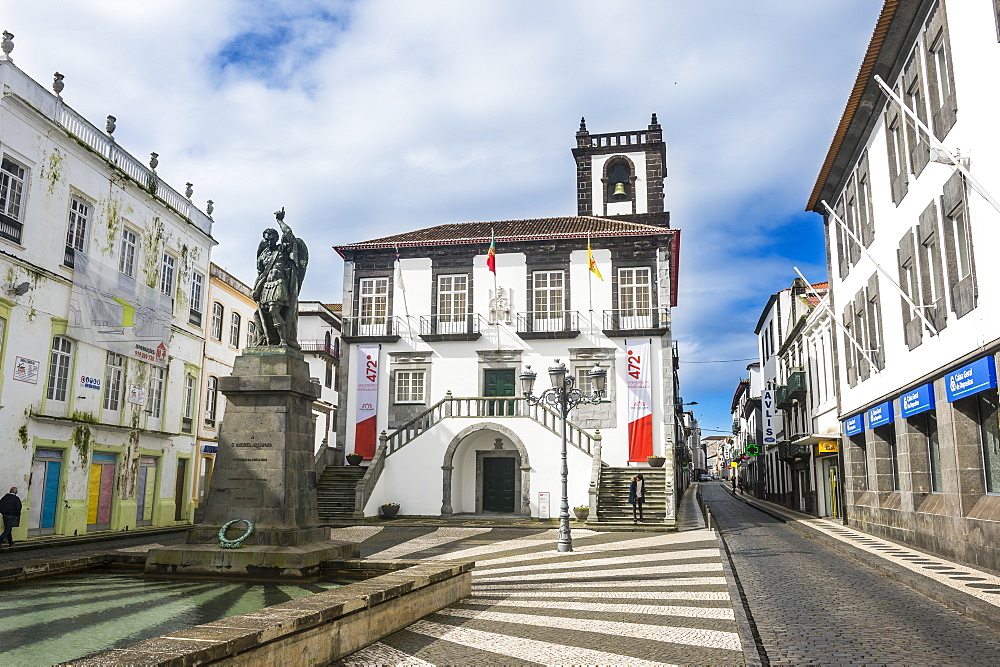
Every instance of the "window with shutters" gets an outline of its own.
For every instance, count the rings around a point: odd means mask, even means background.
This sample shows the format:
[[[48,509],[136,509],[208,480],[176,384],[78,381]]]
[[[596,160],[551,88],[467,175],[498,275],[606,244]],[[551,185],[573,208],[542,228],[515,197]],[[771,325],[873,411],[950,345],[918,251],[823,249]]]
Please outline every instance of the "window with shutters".
[[[224,306],[218,302],[213,302],[213,313],[212,328],[211,332],[212,338],[218,341],[222,341],[224,310]]]
[[[110,411],[118,411],[120,407],[123,377],[125,365],[125,361],[124,356],[108,351],[105,381],[104,409]]]
[[[908,184],[908,174],[907,153],[900,108],[894,103],[890,103],[887,108],[885,121],[891,196],[893,202],[898,206],[907,192]]]
[[[192,272],[191,279],[191,293],[189,315],[189,322],[194,325],[201,326],[202,322],[202,314],[204,287],[204,275],[197,272]]]
[[[0,165],[0,236],[16,243],[21,243],[24,201],[28,169],[7,156],[3,155]]]
[[[166,377],[166,369],[154,367],[150,369],[149,402],[149,416],[158,420],[161,416],[163,393]]]
[[[941,255],[940,236],[938,229],[938,216],[936,203],[932,201],[920,216],[917,232],[916,252],[920,274],[920,286],[921,298],[919,302],[923,309],[923,314],[932,324],[935,330],[940,331],[946,326],[947,316],[947,305],[945,295],[943,263]]]
[[[885,366],[885,351],[883,335],[882,318],[879,290],[879,283],[877,274],[873,274],[868,281],[868,286],[865,292],[865,319],[868,330],[866,341],[866,349],[870,351],[870,356],[875,366],[874,372],[880,372]]]
[[[218,392],[218,378],[214,376],[209,376],[206,385],[205,402],[204,423],[206,427],[214,428],[216,421],[217,402]]]
[[[242,321],[241,315],[234,311],[231,314],[230,341],[229,340],[231,347],[239,348],[240,335],[241,331]]]
[[[971,231],[964,179],[960,172],[955,172],[945,184],[941,202],[942,226],[942,242],[947,260],[948,289],[952,310],[959,319],[976,308],[977,302],[977,294],[974,247]]]
[[[119,256],[119,271],[124,275],[131,278],[135,278],[135,269],[138,245],[138,233],[128,227],[123,227]]]
[[[904,340],[910,350],[914,349],[921,344],[923,327],[916,310],[910,303],[917,304],[921,303],[920,288],[920,282],[914,248],[914,235],[913,230],[907,230],[900,240],[897,253],[899,276],[899,285],[908,298],[900,297],[903,324]]]
[[[71,199],[67,232],[66,249],[64,264],[70,268],[74,268],[74,252],[86,252],[86,243],[88,226],[92,208],[89,202],[75,195]]]
[[[176,258],[172,255],[168,253],[163,253],[161,267],[160,286],[159,288],[161,293],[168,296],[173,296],[174,283],[176,271]]]
[[[923,36],[926,52],[924,58],[928,82],[928,105],[930,109],[931,128],[937,138],[943,142],[957,120],[957,104],[954,75],[945,8],[944,3],[939,3],[931,15]]]
[[[913,111],[919,120],[926,125],[928,120],[925,100],[923,79],[921,71],[921,53],[922,45],[918,44],[911,55],[903,74],[903,99],[906,106]],[[919,177],[930,158],[928,137],[909,116],[905,119],[906,137],[909,148],[909,161],[914,175]]]
[[[66,401],[67,397],[68,382],[72,351],[72,341],[62,336],[54,336],[52,342],[47,392],[47,399],[55,401]]]

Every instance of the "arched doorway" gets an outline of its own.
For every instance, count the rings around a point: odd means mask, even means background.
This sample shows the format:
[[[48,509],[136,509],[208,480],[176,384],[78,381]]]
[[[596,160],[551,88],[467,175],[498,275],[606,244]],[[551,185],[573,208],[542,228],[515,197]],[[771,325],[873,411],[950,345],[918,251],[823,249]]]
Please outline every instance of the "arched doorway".
[[[466,475],[460,480],[465,484],[474,484],[474,505],[464,503],[465,511],[507,513],[530,517],[530,464],[527,451],[522,441],[511,429],[496,423],[485,422],[468,427],[455,436],[445,452],[442,467],[442,515],[454,514],[453,499],[453,487],[456,457],[462,444],[474,441],[478,443],[474,452],[466,452],[465,455],[474,455],[474,468],[463,466],[459,473]]]

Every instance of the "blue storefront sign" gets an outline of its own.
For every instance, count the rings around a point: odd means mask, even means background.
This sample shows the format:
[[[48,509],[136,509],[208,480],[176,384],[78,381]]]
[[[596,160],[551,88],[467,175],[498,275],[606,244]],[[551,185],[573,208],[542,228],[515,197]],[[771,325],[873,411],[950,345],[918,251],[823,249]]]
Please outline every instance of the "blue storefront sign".
[[[217,445],[203,445],[202,449],[203,453],[208,453],[213,454],[217,453]]]
[[[863,414],[858,414],[843,421],[846,435],[849,437],[862,433],[864,430],[864,423]]]
[[[886,425],[892,423],[894,420],[893,410],[891,401],[887,401],[872,408],[867,411],[867,420],[869,428],[874,428]]]
[[[901,408],[901,415],[905,418],[913,416],[932,409],[935,407],[933,383],[927,383],[904,393],[900,396]]]
[[[985,390],[997,387],[997,381],[995,364],[993,356],[987,356],[952,372],[945,375],[945,382],[947,398],[949,402],[972,395]]]

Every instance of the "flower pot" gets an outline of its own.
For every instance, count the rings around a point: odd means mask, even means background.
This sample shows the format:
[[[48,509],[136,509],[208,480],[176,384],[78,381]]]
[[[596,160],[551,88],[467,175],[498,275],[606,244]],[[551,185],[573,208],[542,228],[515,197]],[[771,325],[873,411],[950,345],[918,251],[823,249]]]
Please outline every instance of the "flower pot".
[[[356,453],[346,454],[346,459],[349,465],[356,466],[360,465],[363,459],[362,455]]]
[[[647,463],[652,467],[658,468],[663,466],[665,462],[665,458],[658,456],[647,456]]]
[[[589,516],[589,507],[574,507],[573,511],[578,521],[586,521]]]
[[[380,506],[380,511],[382,516],[387,519],[391,519],[396,516],[400,508],[399,504],[386,504]]]

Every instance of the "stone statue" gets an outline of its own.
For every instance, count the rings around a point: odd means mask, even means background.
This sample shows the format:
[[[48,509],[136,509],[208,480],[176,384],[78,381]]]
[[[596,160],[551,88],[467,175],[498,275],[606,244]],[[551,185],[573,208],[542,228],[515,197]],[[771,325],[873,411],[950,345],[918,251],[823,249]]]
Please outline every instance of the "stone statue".
[[[282,232],[280,238],[277,230],[268,227],[263,233],[263,239],[258,246],[257,257],[258,276],[252,294],[258,305],[254,318],[258,338],[252,346],[285,346],[298,349],[297,332],[298,310],[298,297],[308,263],[308,251],[305,242],[296,237],[284,221],[285,212],[284,207],[275,213],[276,221]]]

